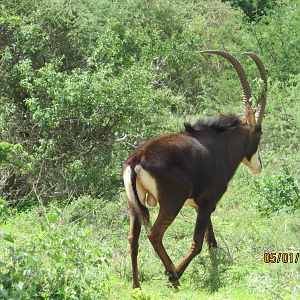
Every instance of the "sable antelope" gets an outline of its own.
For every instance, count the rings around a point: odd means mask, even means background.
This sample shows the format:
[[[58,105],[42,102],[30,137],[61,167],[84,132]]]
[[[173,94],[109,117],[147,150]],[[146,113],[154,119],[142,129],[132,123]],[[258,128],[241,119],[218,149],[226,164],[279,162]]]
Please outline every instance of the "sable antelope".
[[[240,117],[233,114],[221,115],[217,118],[206,121],[200,120],[193,125],[185,124],[185,132],[163,135],[144,142],[135,149],[123,165],[123,177],[128,201],[130,216],[130,229],[129,238],[132,266],[132,283],[133,289],[139,287],[137,259],[138,251],[138,241],[142,223],[149,223],[149,212],[147,206],[155,206],[158,202],[160,207],[158,216],[148,235],[151,242],[162,262],[171,283],[175,285],[179,284],[178,280],[194,257],[201,252],[204,236],[209,250],[217,245],[211,220],[211,214],[215,209],[217,203],[225,192],[229,181],[233,176],[241,161],[255,174],[260,173],[262,168],[258,150],[261,134],[261,125],[266,104],[267,82],[266,70],[260,58],[254,53],[248,52],[244,53],[252,58],[256,64],[264,85],[257,104],[256,113],[252,109],[250,87],[244,70],[239,61],[227,52],[215,50],[204,51],[204,53],[221,55],[231,63],[238,75],[242,88],[244,107],[244,115]],[[184,205],[190,205],[198,211],[191,249],[175,268],[163,245],[162,240],[165,232]]]

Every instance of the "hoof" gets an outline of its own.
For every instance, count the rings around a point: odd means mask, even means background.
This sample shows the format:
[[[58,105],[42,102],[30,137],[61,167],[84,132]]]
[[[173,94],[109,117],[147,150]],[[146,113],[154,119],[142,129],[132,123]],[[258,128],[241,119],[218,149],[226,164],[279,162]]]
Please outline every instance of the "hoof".
[[[219,249],[218,247],[211,247],[208,251],[208,253],[211,258],[215,258],[217,256]]]
[[[169,281],[172,286],[173,287],[178,288],[176,287],[180,286],[178,275],[177,276],[176,272],[168,272],[166,271],[165,273],[168,277]]]
[[[132,288],[135,289],[141,289],[140,284],[138,283],[134,283],[133,281],[132,286]]]
[[[169,280],[169,283],[172,285],[170,286],[176,289],[178,289],[178,288],[180,285],[179,279],[178,279],[174,281]]]

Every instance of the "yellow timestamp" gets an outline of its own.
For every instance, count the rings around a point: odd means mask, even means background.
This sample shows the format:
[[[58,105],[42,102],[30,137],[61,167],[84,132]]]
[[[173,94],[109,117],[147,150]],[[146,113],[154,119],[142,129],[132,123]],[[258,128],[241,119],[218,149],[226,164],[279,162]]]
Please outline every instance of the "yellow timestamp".
[[[299,261],[299,253],[277,252],[279,253],[273,252],[265,252],[264,255],[264,262],[267,263],[281,263],[279,262],[286,263],[298,263]]]

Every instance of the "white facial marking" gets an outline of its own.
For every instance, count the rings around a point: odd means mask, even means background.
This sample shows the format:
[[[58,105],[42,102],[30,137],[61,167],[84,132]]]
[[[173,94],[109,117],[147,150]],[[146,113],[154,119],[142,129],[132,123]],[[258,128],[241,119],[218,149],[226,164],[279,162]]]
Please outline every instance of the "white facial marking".
[[[252,157],[250,161],[251,167],[252,165],[252,170],[253,174],[259,174],[261,172],[262,168],[259,156],[259,154],[258,149],[255,154]]]
[[[257,152],[251,157],[250,161],[246,158],[245,157],[242,161],[245,165],[249,167],[252,173],[253,174],[255,175],[260,173],[262,169],[261,163],[259,157],[259,152],[257,149]]]

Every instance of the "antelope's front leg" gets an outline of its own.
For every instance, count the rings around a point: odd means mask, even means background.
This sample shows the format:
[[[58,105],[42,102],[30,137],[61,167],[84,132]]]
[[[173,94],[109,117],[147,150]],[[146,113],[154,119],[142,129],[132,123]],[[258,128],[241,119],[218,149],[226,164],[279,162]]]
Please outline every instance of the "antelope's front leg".
[[[190,250],[186,256],[184,257],[176,268],[176,272],[179,278],[181,277],[187,267],[195,256],[199,254],[201,252],[205,233],[207,228],[210,221],[211,210],[207,209],[201,209],[197,212],[197,216],[196,225],[194,231],[192,246]]]
[[[205,235],[205,239],[207,246],[207,247],[209,251],[213,248],[217,248],[217,242],[215,237],[213,228],[211,220],[211,218],[209,218],[209,221],[206,230]]]
[[[205,239],[207,246],[208,251],[211,262],[213,267],[217,267],[217,261],[216,257],[217,251],[216,253],[217,247],[217,243],[215,237],[213,228],[211,220],[211,218],[210,217],[209,221],[205,234]]]

